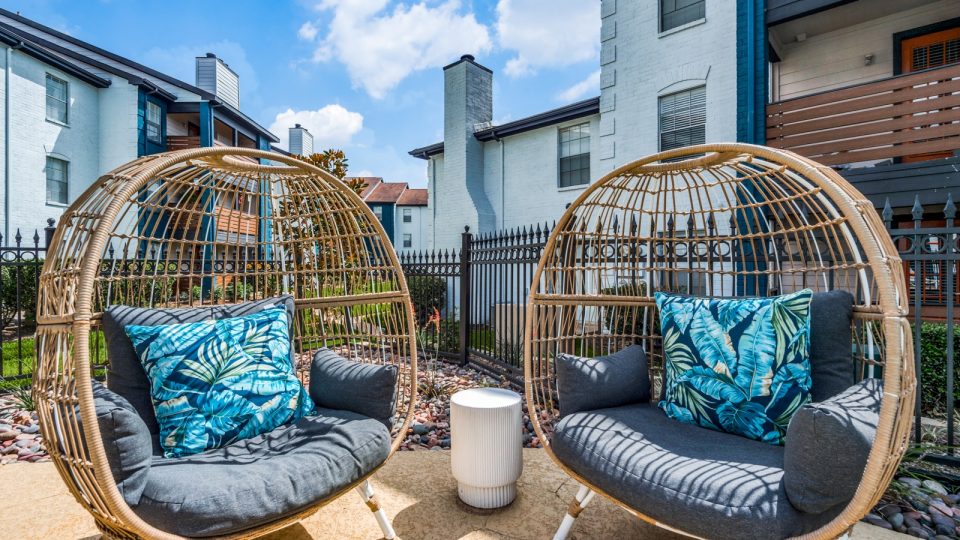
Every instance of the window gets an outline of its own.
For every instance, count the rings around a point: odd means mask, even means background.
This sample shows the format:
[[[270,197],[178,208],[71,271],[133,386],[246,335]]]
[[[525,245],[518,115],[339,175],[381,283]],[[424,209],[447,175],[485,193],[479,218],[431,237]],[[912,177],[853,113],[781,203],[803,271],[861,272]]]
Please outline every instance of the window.
[[[161,122],[162,110],[159,105],[150,101],[147,101],[146,106],[146,135],[148,140],[158,144],[162,142],[162,131]]]
[[[47,73],[46,78],[46,119],[66,124],[68,121],[68,83],[65,81]]]
[[[68,162],[64,160],[48,156],[46,159],[46,192],[47,202],[62,204],[68,204]]]
[[[705,100],[705,86],[695,88],[664,96],[659,98],[660,152],[685,146],[705,143],[705,135],[706,107]]]
[[[705,0],[660,0],[660,31],[664,32],[689,23],[700,20],[705,18]]]
[[[372,208],[373,212],[378,220],[382,222],[383,220],[383,208],[380,206],[373,206]]]
[[[404,234],[403,237],[403,247],[406,248],[411,248],[412,246],[412,234]]]
[[[589,122],[578,125],[560,129],[559,134],[559,188],[589,184],[590,179],[590,139]]]
[[[412,221],[412,209],[408,208],[404,208],[403,211],[402,218],[404,223],[411,223]]]

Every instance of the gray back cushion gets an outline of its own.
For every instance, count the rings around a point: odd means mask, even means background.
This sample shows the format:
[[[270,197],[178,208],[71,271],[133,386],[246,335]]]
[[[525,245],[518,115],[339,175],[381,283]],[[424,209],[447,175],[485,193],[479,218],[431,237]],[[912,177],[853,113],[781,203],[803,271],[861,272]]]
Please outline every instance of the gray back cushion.
[[[556,356],[555,362],[561,417],[581,411],[598,409],[650,401],[650,385],[646,355],[642,347],[634,344],[612,354],[594,358],[582,357],[561,353]]]
[[[395,403],[397,388],[397,366],[363,363],[349,360],[325,347],[316,352],[310,369],[309,392],[310,396],[318,407],[339,410],[350,411],[382,422],[388,429],[392,428],[395,412]]]
[[[143,367],[131,341],[124,331],[124,327],[132,324],[149,326],[186,323],[239,316],[256,312],[282,302],[286,306],[293,322],[294,304],[292,296],[288,295],[232,305],[166,309],[141,308],[119,305],[109,307],[103,314],[102,327],[106,343],[109,363],[107,370],[107,387],[130,403],[144,421],[151,434],[158,437],[159,429],[150,395],[150,385]]]
[[[787,495],[793,506],[806,513],[820,513],[851,500],[861,479],[876,432],[882,395],[882,381],[878,379],[865,379],[837,395],[818,403],[809,403],[797,411],[791,420],[787,431],[784,458],[784,483]]]
[[[814,293],[811,301],[810,340],[810,350],[812,386],[812,401],[819,402],[843,392],[854,383],[854,367],[852,353],[852,340],[851,327],[853,311],[853,297],[849,292],[841,290]]]
[[[105,453],[115,482],[125,501],[132,506],[138,504],[146,484],[157,438],[150,433],[145,423],[138,413],[128,401],[109,390],[99,382],[92,381],[95,410]]]

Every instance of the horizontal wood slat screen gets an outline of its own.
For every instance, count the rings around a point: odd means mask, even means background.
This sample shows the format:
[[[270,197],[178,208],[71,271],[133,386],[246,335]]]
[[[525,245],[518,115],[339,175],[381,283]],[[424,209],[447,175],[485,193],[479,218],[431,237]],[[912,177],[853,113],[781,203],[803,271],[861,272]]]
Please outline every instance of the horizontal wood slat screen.
[[[960,64],[923,71],[774,103],[767,105],[767,145],[790,150],[828,165],[862,162],[960,149]]]

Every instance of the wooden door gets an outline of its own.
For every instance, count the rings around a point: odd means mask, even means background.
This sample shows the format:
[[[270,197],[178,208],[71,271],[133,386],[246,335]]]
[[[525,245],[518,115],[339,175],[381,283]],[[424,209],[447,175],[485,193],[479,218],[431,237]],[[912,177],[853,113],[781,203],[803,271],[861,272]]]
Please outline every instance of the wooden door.
[[[960,63],[960,27],[957,27],[901,40],[901,73],[907,73],[929,69],[957,63]],[[952,151],[941,152],[904,156],[901,161],[906,163],[951,157],[953,153]]]

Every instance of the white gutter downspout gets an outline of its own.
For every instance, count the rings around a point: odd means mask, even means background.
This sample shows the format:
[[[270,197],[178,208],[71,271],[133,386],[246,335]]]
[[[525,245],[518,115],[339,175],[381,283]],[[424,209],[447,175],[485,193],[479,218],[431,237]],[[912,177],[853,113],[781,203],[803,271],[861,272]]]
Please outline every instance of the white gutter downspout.
[[[436,188],[436,159],[431,156],[430,161],[431,180],[430,187],[433,193],[428,193],[429,201],[432,202],[432,207],[431,212],[432,212],[431,243],[430,249],[435,249],[436,243],[436,215],[437,211]]]
[[[10,78],[13,47],[8,45],[5,52],[4,93],[4,238],[9,244],[10,234],[9,228],[10,224],[10,111],[11,97]],[[22,41],[18,47],[22,46]]]
[[[504,144],[503,139],[498,137],[497,139],[500,147],[500,169],[501,191],[501,212],[500,210],[501,218],[500,229],[503,230],[505,223],[505,181]],[[494,134],[496,136],[495,131]]]

